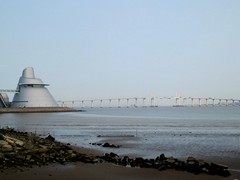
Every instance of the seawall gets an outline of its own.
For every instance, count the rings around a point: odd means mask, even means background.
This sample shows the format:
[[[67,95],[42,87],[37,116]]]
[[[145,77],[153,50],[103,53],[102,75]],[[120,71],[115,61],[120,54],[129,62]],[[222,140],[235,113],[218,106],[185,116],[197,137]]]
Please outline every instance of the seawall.
[[[83,111],[81,110],[77,110],[73,108],[63,107],[28,107],[26,108],[0,108],[0,113],[38,113],[55,112],[72,112]]]

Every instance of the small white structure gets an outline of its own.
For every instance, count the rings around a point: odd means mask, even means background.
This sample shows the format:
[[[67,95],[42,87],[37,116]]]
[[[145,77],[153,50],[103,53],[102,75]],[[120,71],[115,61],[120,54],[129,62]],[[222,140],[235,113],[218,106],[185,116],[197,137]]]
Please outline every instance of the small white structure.
[[[58,104],[45,86],[48,86],[48,84],[44,84],[42,80],[38,78],[35,78],[34,71],[32,67],[29,67],[24,69],[22,75],[19,80],[17,87],[17,91],[14,96],[12,102],[11,107],[58,107]]]

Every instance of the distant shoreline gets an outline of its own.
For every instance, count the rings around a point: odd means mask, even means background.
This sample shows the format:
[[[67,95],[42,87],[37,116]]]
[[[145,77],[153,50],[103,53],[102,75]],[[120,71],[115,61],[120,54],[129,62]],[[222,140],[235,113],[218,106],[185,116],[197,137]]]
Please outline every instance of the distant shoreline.
[[[59,112],[75,112],[84,111],[82,110],[78,110],[73,108],[63,107],[27,107],[25,108],[0,108],[0,113],[42,113]]]

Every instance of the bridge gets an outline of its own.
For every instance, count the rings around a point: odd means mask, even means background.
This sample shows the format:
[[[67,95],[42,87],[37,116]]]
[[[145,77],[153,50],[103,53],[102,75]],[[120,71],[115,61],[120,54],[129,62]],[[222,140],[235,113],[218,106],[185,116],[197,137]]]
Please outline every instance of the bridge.
[[[0,89],[0,93],[18,93],[18,91],[16,90],[4,89]]]
[[[240,99],[236,99],[230,98],[232,99],[224,98],[202,97],[187,97],[179,96],[161,97],[155,96],[153,97],[130,97],[120,98],[98,99],[90,99],[76,100],[62,101],[58,101],[59,105],[63,107],[82,107],[80,108],[89,107],[93,108],[96,107],[100,107],[98,108],[107,107],[119,107],[117,108],[126,107],[154,107],[167,106],[165,105],[178,107],[185,106],[236,106],[240,106]]]
[[[4,105],[2,106],[4,107],[8,107],[9,106],[8,97],[6,101],[6,97],[5,99],[1,93],[15,93],[19,92],[15,90],[4,89],[0,89],[0,104]]]

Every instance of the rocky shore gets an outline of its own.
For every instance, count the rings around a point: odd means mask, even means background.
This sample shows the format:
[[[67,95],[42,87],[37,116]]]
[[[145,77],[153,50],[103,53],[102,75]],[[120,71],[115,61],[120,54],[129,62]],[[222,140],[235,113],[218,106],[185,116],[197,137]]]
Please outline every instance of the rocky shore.
[[[185,161],[179,160],[173,157],[166,157],[162,154],[154,159],[145,159],[140,157],[136,158],[132,158],[127,156],[121,157],[116,154],[112,153],[107,153],[101,156],[83,154],[78,152],[74,150],[68,145],[55,141],[54,137],[50,135],[44,138],[42,138],[31,133],[22,132],[18,132],[12,129],[0,129],[0,170],[4,172],[4,169],[13,168],[11,167],[17,168],[25,166],[25,167],[40,166],[47,165],[52,163],[56,163],[65,164],[71,162],[96,163],[101,163],[108,162],[123,166],[131,167],[148,168],[152,168],[157,169],[160,171],[168,169],[173,169],[181,171],[185,171],[196,174],[201,174],[201,173],[213,175],[218,175],[226,177],[231,175],[229,174],[228,167],[223,165],[212,163],[207,162],[190,157]]]

